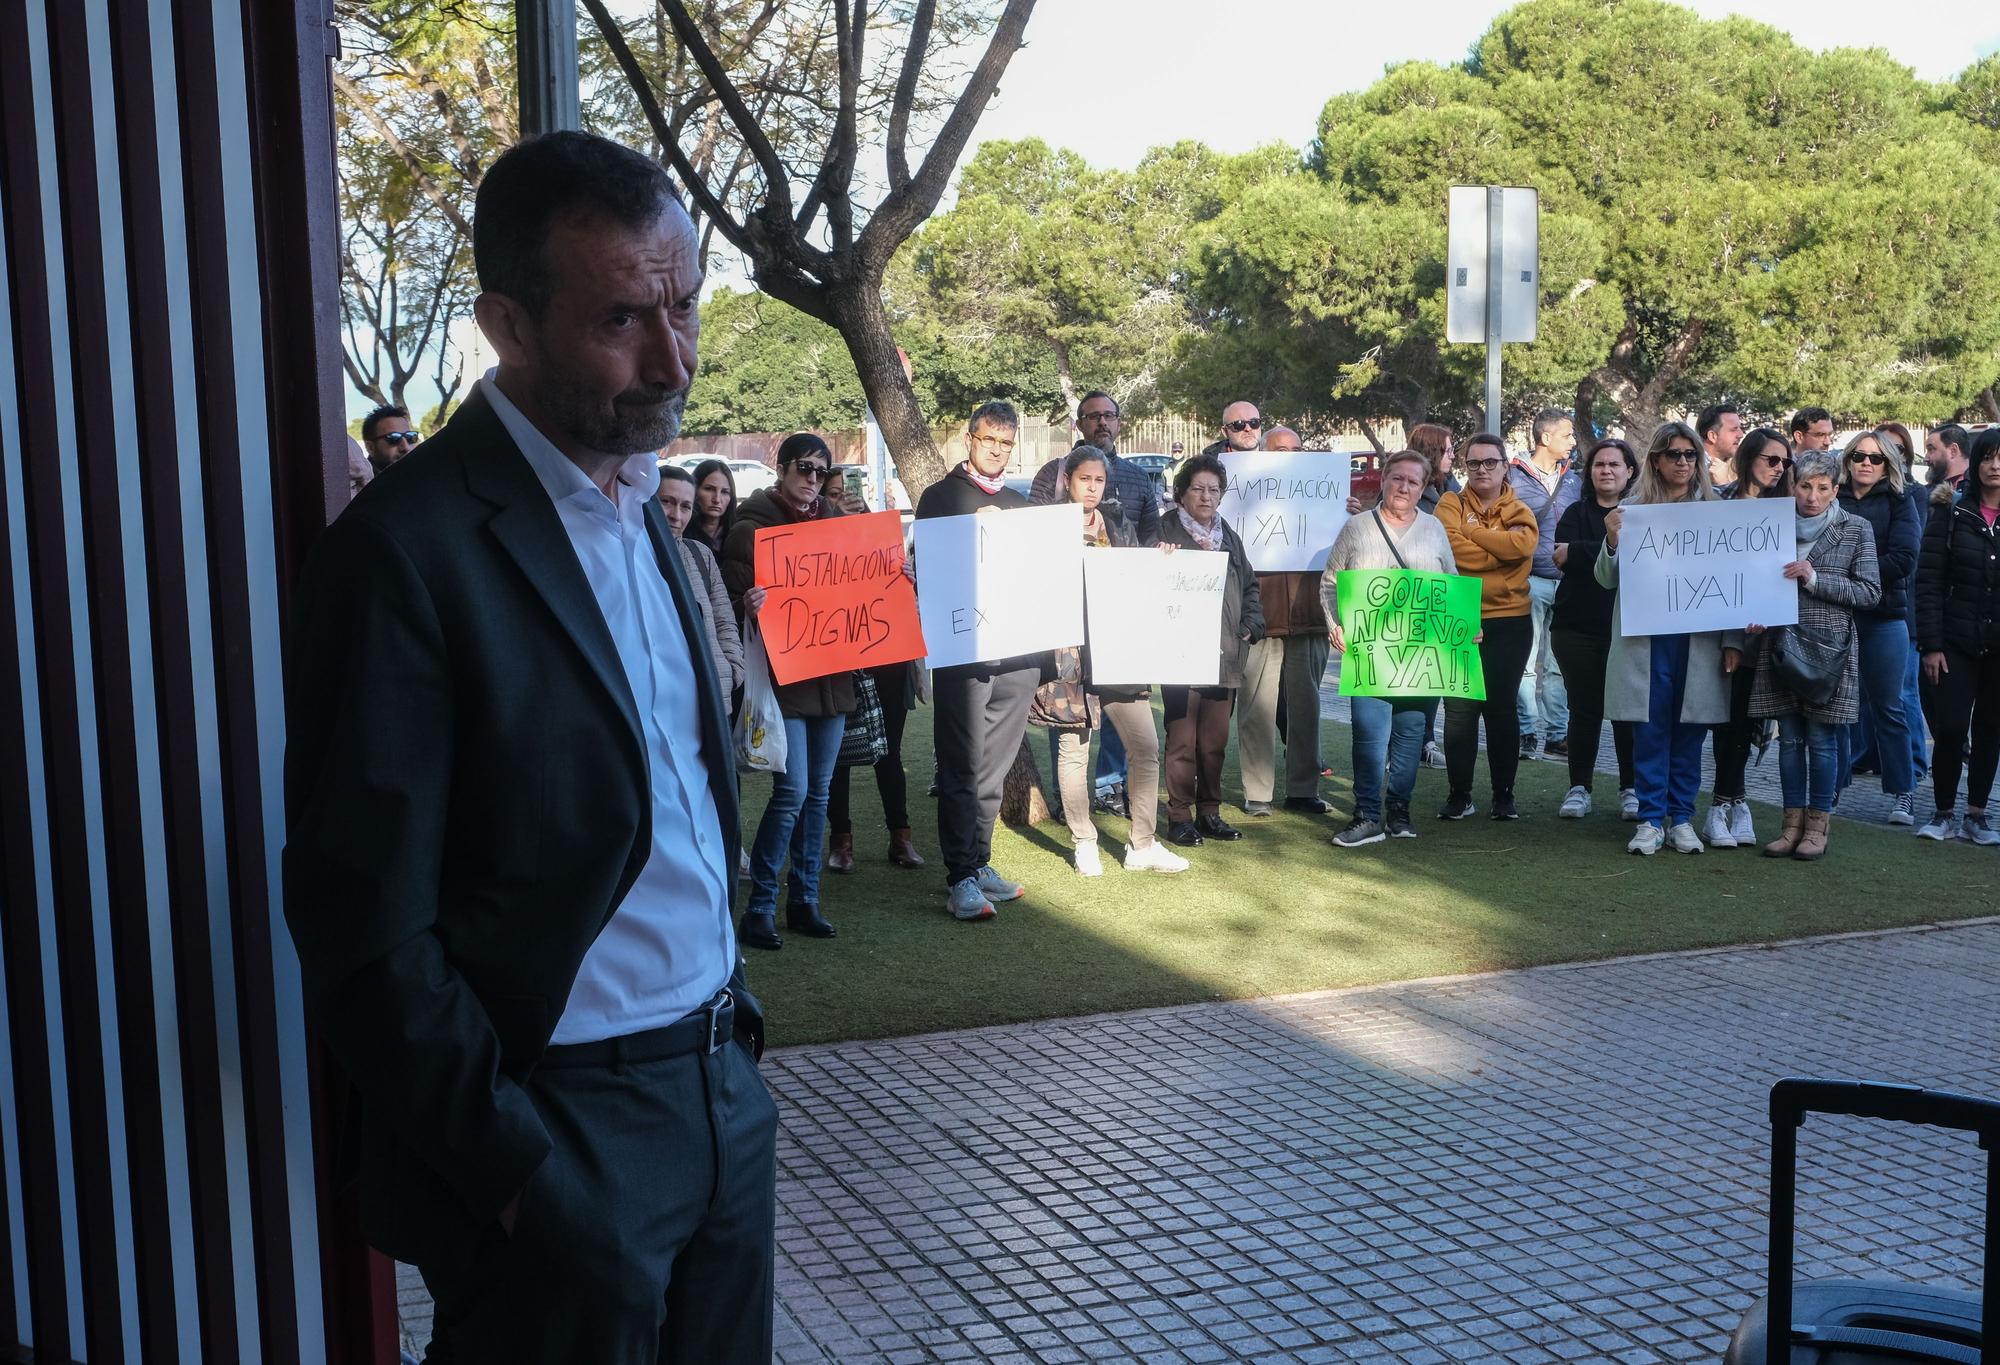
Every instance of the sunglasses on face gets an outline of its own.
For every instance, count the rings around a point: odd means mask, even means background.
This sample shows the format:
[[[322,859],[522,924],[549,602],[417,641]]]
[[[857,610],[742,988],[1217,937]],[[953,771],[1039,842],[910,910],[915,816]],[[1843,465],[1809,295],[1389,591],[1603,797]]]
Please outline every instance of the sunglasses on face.
[[[378,433],[375,439],[396,444],[407,444],[414,445],[421,439],[418,432],[411,430],[396,432],[386,432]]]
[[[1886,465],[1886,456],[1877,450],[1867,452],[1853,452],[1850,456],[1850,461],[1857,464],[1864,463],[1879,465]]]
[[[1470,471],[1479,472],[1491,471],[1499,467],[1504,462],[1498,457],[1469,458],[1463,462]]]
[[[1698,457],[1698,452],[1691,450],[1671,449],[1661,453],[1659,457],[1662,461],[1682,463],[1694,463]]]
[[[798,473],[815,480],[824,481],[831,472],[831,467],[812,461],[800,461],[793,464],[793,469]]]
[[[1239,419],[1224,423],[1226,430],[1238,433],[1261,428],[1263,419],[1259,418]]]
[[[1764,454],[1757,457],[1760,464],[1770,468],[1778,468],[1789,467],[1793,461],[1789,458],[1779,455]]]

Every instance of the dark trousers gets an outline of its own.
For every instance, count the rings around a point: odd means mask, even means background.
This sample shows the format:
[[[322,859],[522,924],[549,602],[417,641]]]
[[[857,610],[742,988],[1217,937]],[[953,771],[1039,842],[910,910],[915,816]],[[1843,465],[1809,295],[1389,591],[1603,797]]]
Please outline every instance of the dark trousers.
[[[1949,810],[1955,805],[1962,762],[1969,734],[1970,759],[1966,767],[1966,803],[1969,810],[1985,809],[2000,760],[2000,655],[1975,657],[1947,646],[1944,652],[1946,670],[1935,685],[1932,710],[1935,729],[1932,775],[1937,810]]]
[[[1715,762],[1714,799],[1718,801],[1742,799],[1747,795],[1746,775],[1749,756],[1757,735],[1766,723],[1750,718],[1749,706],[1755,672],[1746,659],[1731,676],[1730,719],[1725,724],[1713,727],[1713,739]]]
[[[1533,639],[1532,618],[1525,616],[1482,619],[1481,664],[1487,699],[1483,702],[1454,698],[1445,698],[1444,742],[1449,786],[1453,796],[1471,796],[1480,726],[1484,722],[1488,769],[1494,797],[1511,797],[1519,762],[1519,727],[1516,702]]]
[[[884,812],[885,827],[893,831],[910,827],[907,799],[907,783],[901,755],[904,731],[909,709],[909,664],[898,664],[867,671],[874,680],[884,715],[887,749],[883,758],[872,766]],[[831,835],[852,834],[849,785],[851,768],[844,766],[835,768],[829,791],[828,824]]]
[[[439,1365],[589,1361],[594,1365],[767,1364],[773,1349],[773,1246],[776,1109],[746,1046],[732,1040],[718,1051],[619,1065],[563,1066],[554,1051],[530,1076],[526,1088],[555,1145],[521,1194],[511,1237],[494,1225],[472,1238],[466,1254],[420,1268],[435,1300],[434,1336],[426,1359]]]
[[[1234,689],[1212,689],[1163,685],[1162,693],[1166,740],[1164,769],[1168,798],[1168,820],[1174,824],[1191,819],[1191,809],[1207,815],[1217,815],[1221,801],[1221,778],[1235,698]]]
[[[1032,699],[1040,680],[1039,669],[1032,667],[992,673],[940,669],[932,676],[938,758],[938,824],[948,886],[973,875],[991,862],[991,832],[998,815],[1005,779],[1020,748]]]
[[[1557,628],[1550,633],[1550,643],[1566,686],[1569,709],[1568,740],[1569,784],[1591,790],[1602,734],[1609,639]],[[1614,722],[1612,728],[1620,791],[1634,786],[1633,751],[1633,725],[1629,722]]]

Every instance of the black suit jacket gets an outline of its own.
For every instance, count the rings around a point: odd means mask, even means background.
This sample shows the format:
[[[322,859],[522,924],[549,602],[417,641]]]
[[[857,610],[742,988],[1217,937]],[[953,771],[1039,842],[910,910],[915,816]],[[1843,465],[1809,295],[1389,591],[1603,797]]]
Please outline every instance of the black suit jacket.
[[[308,559],[295,599],[287,663],[285,910],[301,960],[308,1009],[364,1097],[363,1210],[371,1241],[404,1259],[419,1260],[438,1234],[483,1228],[528,1181],[551,1142],[521,1084],[546,1048],[585,953],[627,893],[651,850],[649,781],[635,705],[608,628],[549,495],[477,389],[442,431],[383,474],[326,531]],[[657,503],[647,503],[647,525],[697,667],[701,742],[726,848],[725,885],[733,886],[739,843],[736,778],[725,708],[690,587]],[[762,1013],[742,991],[738,1021],[756,1026]]]

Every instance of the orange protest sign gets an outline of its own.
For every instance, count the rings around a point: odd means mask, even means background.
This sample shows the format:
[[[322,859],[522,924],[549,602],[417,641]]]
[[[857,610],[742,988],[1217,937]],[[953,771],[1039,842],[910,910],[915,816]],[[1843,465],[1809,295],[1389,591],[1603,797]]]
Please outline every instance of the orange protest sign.
[[[905,558],[900,516],[893,511],[757,529],[754,548],[755,582],[767,595],[758,617],[776,681],[782,684],[921,658],[926,654],[914,588],[902,572]]]

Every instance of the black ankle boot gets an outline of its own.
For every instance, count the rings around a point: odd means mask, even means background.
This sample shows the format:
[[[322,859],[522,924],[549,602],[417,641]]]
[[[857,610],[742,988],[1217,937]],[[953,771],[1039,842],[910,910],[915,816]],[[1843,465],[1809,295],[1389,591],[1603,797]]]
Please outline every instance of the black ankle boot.
[[[817,905],[812,903],[791,902],[787,906],[786,913],[787,929],[791,932],[813,938],[828,939],[835,937],[837,932],[834,926],[823,917]]]
[[[740,919],[737,932],[739,942],[746,947],[768,950],[782,949],[783,943],[776,929],[774,914],[767,912],[746,912]]]

